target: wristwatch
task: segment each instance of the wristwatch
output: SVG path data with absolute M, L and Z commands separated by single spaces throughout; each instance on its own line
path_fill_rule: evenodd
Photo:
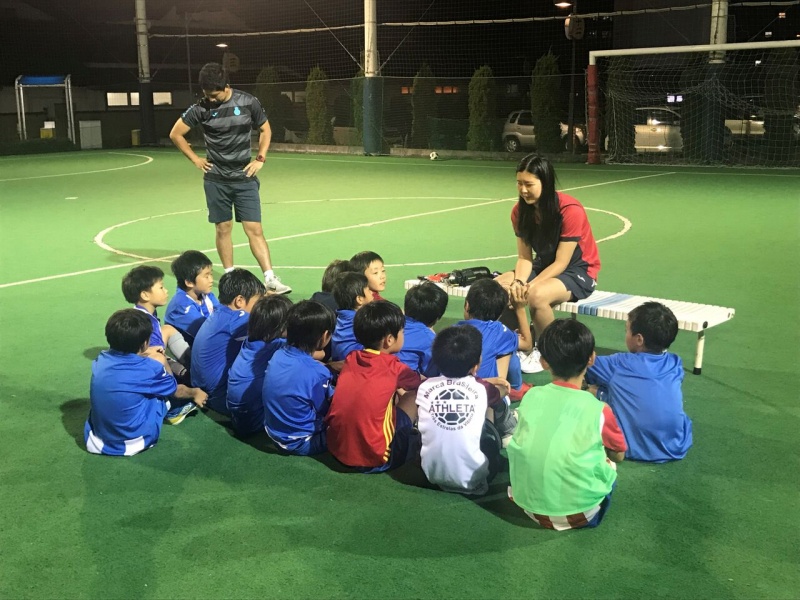
M 265 162 L 265 158 L 264 155 L 259 154 L 255 159 L 255 160 L 263 163 Z

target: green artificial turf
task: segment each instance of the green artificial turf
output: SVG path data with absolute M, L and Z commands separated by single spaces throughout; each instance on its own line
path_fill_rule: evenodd
M 176 150 L 143 150 L 0 158 L 0 361 L 0 598 L 422 597 L 427 598 L 795 598 L 798 594 L 798 375 L 800 371 L 800 171 L 557 166 L 560 189 L 570 190 L 586 207 L 598 240 L 620 233 L 625 222 L 605 210 L 631 221 L 628 233 L 601 243 L 600 289 L 735 307 L 736 318 L 708 332 L 703 376 L 685 376 L 685 408 L 694 421 L 694 447 L 683 462 L 661 465 L 622 463 L 610 513 L 597 530 L 556 533 L 539 529 L 506 499 L 507 472 L 498 476 L 486 498 L 473 500 L 415 485 L 413 471 L 370 476 L 338 472 L 330 458 L 284 457 L 269 453 L 258 439 L 249 444 L 233 438 L 221 420 L 202 413 L 175 427 L 165 426 L 157 446 L 138 456 L 120 459 L 86 454 L 83 444 L 91 361 L 105 346 L 103 327 L 110 313 L 124 305 L 119 280 L 138 256 L 153 260 L 169 273 L 169 258 L 189 248 L 204 250 L 216 261 L 212 228 L 205 215 L 201 176 Z M 511 268 L 516 247 L 508 216 L 516 194 L 513 163 L 273 154 L 261 173 L 264 223 L 277 273 L 294 288 L 294 301 L 316 292 L 325 264 L 367 248 L 379 252 L 387 262 L 387 298 L 402 305 L 403 280 L 460 266 Z M 595 333 L 600 351 L 624 350 L 624 323 L 581 317 Z M 672 347 L 691 369 L 695 335 L 683 332 Z M 235 229 L 236 263 L 256 269 L 241 229 Z M 462 317 L 463 303 L 452 297 L 443 326 Z

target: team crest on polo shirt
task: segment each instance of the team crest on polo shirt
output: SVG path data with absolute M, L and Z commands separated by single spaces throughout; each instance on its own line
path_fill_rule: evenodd
M 241 111 L 239 107 L 237 105 L 234 109 L 234 115 L 239 116 L 241 113 Z
M 462 429 L 470 423 L 475 413 L 475 402 L 468 390 L 457 389 L 452 384 L 436 392 L 431 401 L 429 412 L 435 424 L 443 429 L 452 431 Z

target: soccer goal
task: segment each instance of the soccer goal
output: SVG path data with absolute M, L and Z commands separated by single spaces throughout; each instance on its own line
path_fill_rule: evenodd
M 800 45 L 799 41 L 791 41 L 598 51 L 591 52 L 588 73 L 589 163 L 599 163 L 603 151 L 607 162 L 752 165 L 798 167 L 800 162 Z

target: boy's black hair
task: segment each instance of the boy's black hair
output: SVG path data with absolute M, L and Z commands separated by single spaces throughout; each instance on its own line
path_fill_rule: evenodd
M 557 319 L 545 328 L 537 342 L 537 346 L 543 358 L 547 361 L 554 376 L 563 379 L 568 379 L 579 375 L 587 366 L 595 347 L 595 339 L 588 327 L 579 321 L 571 319 Z
M 148 342 L 152 333 L 152 324 L 149 316 L 140 310 L 129 308 L 116 311 L 108 320 L 105 327 L 105 335 L 110 348 L 115 351 L 134 354 L 139 352 L 147 341 Z
M 336 316 L 334 312 L 319 302 L 308 300 L 303 300 L 290 307 L 287 314 L 287 344 L 309 354 L 315 351 L 321 338 L 326 331 L 332 334 L 336 324 Z
M 373 261 L 377 261 L 384 262 L 380 255 L 372 251 L 363 251 L 356 254 L 349 260 L 352 270 L 363 274 Z
M 639 334 L 643 336 L 645 348 L 651 352 L 661 352 L 669 348 L 676 338 L 678 331 L 678 322 L 673 312 L 667 307 L 659 302 L 649 301 L 633 309 L 628 316 L 631 334 Z
M 509 297 L 506 291 L 498 282 L 493 279 L 480 279 L 471 285 L 466 297 L 469 315 L 472 318 L 483 321 L 493 321 L 498 319 L 502 314 L 509 301 Z
M 289 309 L 292 305 L 292 301 L 285 295 L 271 295 L 263 297 L 257 301 L 252 310 L 248 322 L 248 340 L 268 342 L 280 337 L 286 329 L 287 314 Z
M 221 278 L 219 284 L 219 300 L 221 304 L 228 305 L 232 304 L 235 298 L 240 295 L 248 301 L 255 296 L 266 294 L 266 289 L 264 283 L 248 270 L 240 268 L 236 268 L 231 271 L 224 274 Z
M 211 267 L 213 263 L 204 253 L 194 250 L 189 250 L 184 252 L 173 261 L 171 265 L 171 270 L 176 279 L 177 287 L 182 290 L 187 291 L 186 281 L 194 283 L 197 277 L 202 270 L 207 267 Z
M 202 91 L 223 91 L 229 84 L 228 75 L 224 68 L 218 63 L 212 62 L 204 65 L 199 72 L 198 82 Z
M 325 270 L 322 278 L 321 287 L 321 291 L 331 293 L 338 277 L 343 273 L 348 272 L 353 270 L 349 261 L 345 260 L 336 259 L 329 264 Z
M 356 298 L 365 296 L 365 290 L 368 286 L 368 281 L 365 275 L 360 272 L 348 272 L 340 275 L 335 282 L 333 288 L 333 294 L 336 302 L 340 309 L 357 309 Z
M 404 308 L 405 315 L 414 319 L 422 323 L 428 327 L 432 327 L 436 322 L 442 318 L 446 310 L 448 302 L 448 294 L 434 282 L 426 281 L 409 289 L 405 295 Z
M 147 265 L 143 265 L 132 268 L 122 279 L 122 291 L 126 301 L 132 304 L 139 304 L 141 293 L 149 290 L 159 281 L 163 280 L 164 276 L 164 272 L 158 267 Z
M 434 339 L 432 347 L 432 361 L 444 376 L 455 378 L 465 377 L 475 365 L 480 364 L 482 349 L 482 333 L 472 325 L 465 324 L 448 327 L 439 332 Z
M 366 348 L 379 351 L 381 341 L 390 334 L 397 337 L 400 331 L 404 328 L 405 322 L 402 310 L 394 303 L 384 300 L 380 300 L 369 303 L 357 311 L 353 323 L 353 329 L 356 340 Z

